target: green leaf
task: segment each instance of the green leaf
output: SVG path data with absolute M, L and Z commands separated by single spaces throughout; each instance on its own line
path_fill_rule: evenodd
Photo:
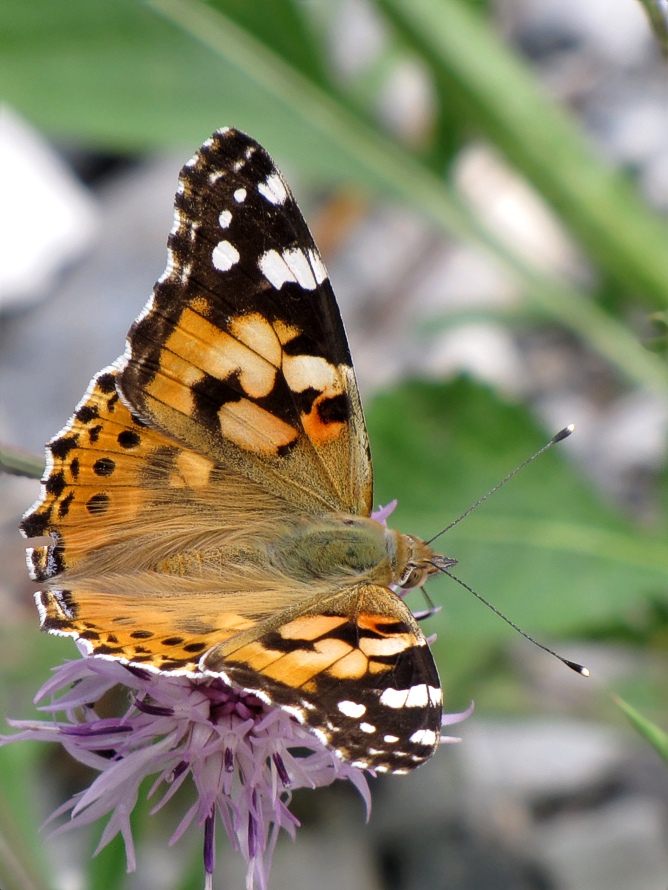
M 631 724 L 637 731 L 656 751 L 668 764 L 668 734 L 666 733 L 655 724 L 645 718 L 629 704 L 619 697 L 615 696 L 615 700 L 619 707 L 625 714 Z

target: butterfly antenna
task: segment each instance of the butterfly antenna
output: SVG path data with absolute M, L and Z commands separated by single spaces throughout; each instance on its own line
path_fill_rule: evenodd
M 472 594 L 522 636 L 529 641 L 556 658 L 572 670 L 585 677 L 589 677 L 590 673 L 589 669 L 582 665 L 564 658 L 554 651 L 541 643 L 525 632 L 497 608 L 471 587 L 459 578 L 446 569 L 441 569 L 442 572 L 455 581 L 466 590 Z
M 556 434 L 540 449 L 524 461 L 506 476 L 497 484 L 455 520 L 425 543 L 430 544 L 457 525 L 518 473 L 555 444 L 566 438 L 573 432 L 575 428 L 574 424 L 571 424 L 561 430 Z

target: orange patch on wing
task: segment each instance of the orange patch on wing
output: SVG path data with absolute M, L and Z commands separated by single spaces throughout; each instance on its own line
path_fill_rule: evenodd
M 178 354 L 190 365 L 202 372 L 222 381 L 237 373 L 242 389 L 252 398 L 260 398 L 269 394 L 274 386 L 276 371 L 275 365 L 265 357 L 261 350 L 251 348 L 244 342 L 219 328 L 187 307 L 181 314 L 178 325 L 167 339 L 160 361 L 171 352 Z M 265 331 L 261 332 L 258 325 L 249 316 L 249 326 L 244 330 L 243 317 L 235 320 L 237 327 L 241 329 L 246 337 L 252 336 L 254 332 L 261 336 L 263 348 L 267 349 L 271 357 L 280 356 L 280 347 L 268 323 Z M 272 348 L 267 332 L 271 335 L 275 344 Z
M 327 652 L 321 653 L 308 650 L 297 650 L 285 655 L 267 668 L 261 671 L 267 676 L 287 685 L 295 687 L 300 686 L 331 666 L 332 662 L 332 655 Z
M 377 634 L 396 635 L 396 618 L 375 614 L 359 614 L 357 620 L 359 627 Z M 384 627 L 390 625 L 393 629 L 390 631 L 386 631 Z
M 302 333 L 301 329 L 282 320 L 278 319 L 273 324 L 274 330 L 282 346 L 286 344 Z
M 229 324 L 229 328 L 231 335 L 260 355 L 277 368 L 280 366 L 282 353 L 281 345 L 276 333 L 270 323 L 258 313 L 252 313 L 247 315 L 234 317 Z
M 332 677 L 343 680 L 360 679 L 367 673 L 369 666 L 369 662 L 365 655 L 358 650 L 353 650 L 335 663 L 329 668 L 328 673 Z
M 192 298 L 190 302 L 190 307 L 196 312 L 201 315 L 206 316 L 208 315 L 211 309 L 211 305 L 209 299 L 202 295 L 199 295 Z
M 232 653 L 230 660 L 236 662 L 242 662 L 257 671 L 264 671 L 269 665 L 282 658 L 283 653 L 279 651 L 270 649 L 258 642 L 250 642 Z M 224 659 L 221 665 L 221 669 L 224 670 Z
M 344 641 L 334 638 L 325 638 L 314 643 L 314 650 L 318 653 L 329 658 L 333 662 L 342 658 L 354 650 L 352 646 Z
M 193 488 L 203 487 L 209 484 L 210 476 L 215 464 L 209 458 L 191 451 L 184 450 L 177 452 L 175 463 L 176 470 L 170 475 L 170 486 L 182 488 L 188 487 Z
M 281 636 L 285 639 L 314 640 L 330 632 L 334 629 L 346 623 L 347 618 L 341 616 L 313 615 L 306 615 L 295 619 L 282 626 L 279 630 Z
M 318 410 L 320 405 L 325 402 L 330 396 L 328 394 L 317 397 L 314 401 L 310 412 L 300 414 L 304 429 L 310 440 L 319 445 L 322 445 L 330 443 L 336 440 L 347 427 L 347 423 L 343 421 L 332 421 L 324 422 L 321 418 Z
M 189 417 L 194 411 L 194 403 L 192 388 L 204 378 L 205 374 L 180 356 L 163 348 L 160 357 L 160 370 L 146 387 L 147 394 L 155 400 Z
M 245 398 L 239 401 L 226 403 L 218 412 L 219 421 L 222 435 L 231 440 L 240 447 L 249 451 L 266 455 L 276 454 L 280 448 L 289 445 L 297 439 L 297 433 L 294 428 L 266 410 Z

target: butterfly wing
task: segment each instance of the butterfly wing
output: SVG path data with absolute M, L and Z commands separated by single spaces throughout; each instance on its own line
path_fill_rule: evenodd
M 417 766 L 433 754 L 440 737 L 442 694 L 436 667 L 425 637 L 405 604 L 391 589 L 364 583 L 314 598 L 311 602 L 273 616 L 211 649 L 200 661 L 205 670 L 288 711 L 338 753 L 341 758 L 360 767 L 402 773 Z
M 326 270 L 293 195 L 266 151 L 250 137 L 231 129 L 216 132 L 182 170 L 175 205 L 175 223 L 169 239 L 169 266 L 154 290 L 153 298 L 131 329 L 120 375 L 120 392 L 130 407 L 146 422 L 199 453 L 271 488 L 307 512 L 338 510 L 369 515 L 372 503 L 372 477 L 366 430 L 345 333 Z
M 127 409 L 116 391 L 117 370 L 113 366 L 97 374 L 68 424 L 47 446 L 47 466 L 40 497 L 25 515 L 20 528 L 27 538 L 49 537 L 52 542 L 29 549 L 28 564 L 32 578 L 48 588 L 36 594 L 43 630 L 83 639 L 92 653 L 146 666 L 156 670 L 199 674 L 198 662 L 203 651 L 254 623 L 258 617 L 295 601 L 301 593 L 296 589 L 273 589 L 270 576 L 220 572 L 223 542 L 242 530 L 246 540 L 269 535 L 279 516 L 285 516 L 285 504 L 255 484 L 216 466 L 211 459 L 191 451 L 143 423 Z

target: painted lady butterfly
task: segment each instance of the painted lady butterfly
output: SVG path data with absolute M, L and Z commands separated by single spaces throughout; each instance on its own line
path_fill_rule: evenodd
M 23 518 L 21 529 L 26 537 L 50 536 L 51 543 L 28 550 L 32 578 L 47 587 L 36 595 L 43 630 L 84 640 L 90 654 L 163 673 L 217 677 L 293 714 L 344 760 L 381 771 L 404 773 L 433 755 L 440 736 L 442 696 L 434 659 L 412 613 L 390 586 L 417 587 L 432 573 L 453 564 L 419 539 L 390 530 L 372 519 L 372 472 L 365 424 L 344 330 L 325 267 L 290 190 L 267 153 L 251 138 L 230 128 L 216 132 L 182 170 L 175 202 L 175 223 L 168 242 L 168 265 L 150 300 L 130 330 L 125 355 L 96 376 L 67 426 L 49 443 L 41 496 Z

